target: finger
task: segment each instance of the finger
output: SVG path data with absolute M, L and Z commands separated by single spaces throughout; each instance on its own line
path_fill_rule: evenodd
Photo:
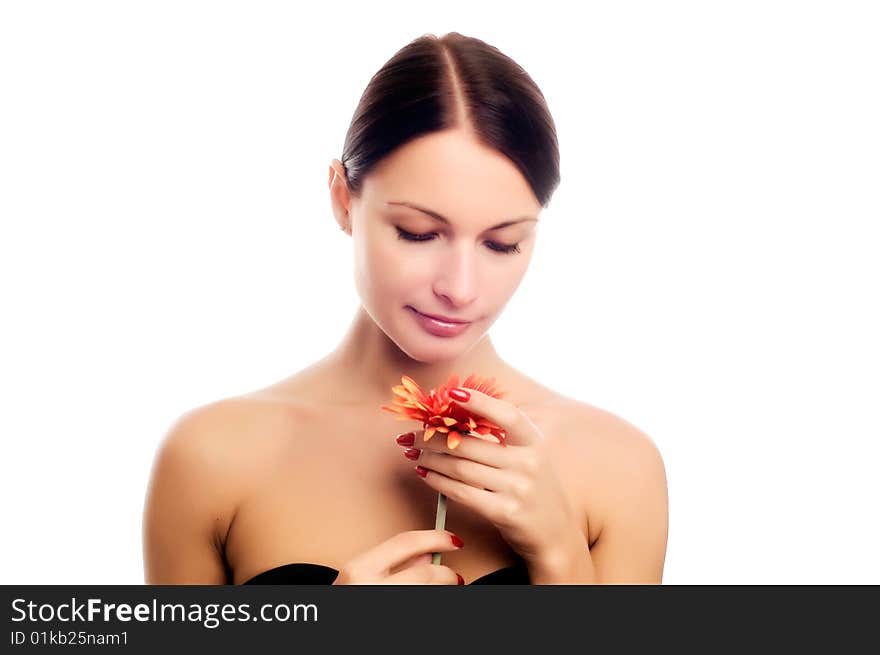
M 511 480 L 513 475 L 510 471 L 499 469 L 453 455 L 426 450 L 422 450 L 414 461 L 420 466 L 431 471 L 437 472 L 470 486 L 495 492 L 509 490 L 512 486 Z
M 360 554 L 348 563 L 349 570 L 353 568 L 369 574 L 387 574 L 393 568 L 399 567 L 406 560 L 418 555 L 426 553 L 453 551 L 459 548 L 452 541 L 453 532 L 433 529 L 431 530 L 414 530 L 398 533 L 374 547 Z
M 460 387 L 456 389 L 463 392 L 470 397 L 466 400 L 461 400 L 453 396 L 454 402 L 470 412 L 486 419 L 504 429 L 506 433 L 506 442 L 515 445 L 529 445 L 536 442 L 540 437 L 540 433 L 530 419 L 516 406 L 505 400 L 493 397 L 475 389 Z
M 449 499 L 459 503 L 490 520 L 497 516 L 503 515 L 505 500 L 506 496 L 456 480 L 436 471 L 426 469 L 423 479 L 428 486 L 445 495 Z
M 414 432 L 416 434 L 412 448 L 437 452 L 452 455 L 497 468 L 507 468 L 513 461 L 514 455 L 507 449 L 496 443 L 468 435 L 463 435 L 462 439 L 454 449 L 449 448 L 444 434 L 436 433 L 425 442 L 426 429 Z
M 417 555 L 408 559 L 400 565 L 391 569 L 391 573 L 392 575 L 409 567 L 419 565 L 432 563 L 432 553 L 422 553 L 424 554 Z
M 428 563 L 413 566 L 385 578 L 381 584 L 398 585 L 451 585 L 463 584 L 463 580 L 457 572 L 445 565 Z

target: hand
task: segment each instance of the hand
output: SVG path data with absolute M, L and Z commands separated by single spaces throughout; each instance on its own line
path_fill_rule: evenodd
M 399 533 L 348 561 L 342 568 L 333 585 L 393 585 L 426 584 L 440 585 L 453 584 L 463 584 L 463 578 L 456 572 L 443 564 L 431 564 L 432 553 L 458 550 L 463 544 L 456 545 L 452 538 L 459 539 L 450 532 L 441 530 L 414 530 Z
M 455 401 L 471 413 L 488 419 L 506 431 L 505 445 L 466 435 L 454 449 L 448 448 L 444 434 L 434 435 L 428 442 L 424 442 L 424 430 L 415 431 L 412 445 L 405 452 L 406 456 L 418 463 L 416 469 L 430 487 L 469 508 L 495 525 L 503 537 L 528 564 L 541 566 L 557 560 L 560 550 L 576 542 L 579 531 L 575 514 L 554 466 L 550 459 L 545 436 L 526 414 L 513 404 L 472 389 L 466 389 L 470 399 Z

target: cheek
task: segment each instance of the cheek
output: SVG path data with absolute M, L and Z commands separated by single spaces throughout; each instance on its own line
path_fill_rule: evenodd
M 425 263 L 409 255 L 388 238 L 379 234 L 373 233 L 364 235 L 355 245 L 355 270 L 360 288 L 369 295 L 379 300 L 396 296 L 410 287 L 416 286 L 421 279 L 417 269 Z
M 375 234 L 368 251 L 371 268 L 381 275 L 382 281 L 398 288 L 418 288 L 430 280 L 434 268 L 434 264 L 429 249 L 423 249 L 398 239 L 394 235 L 382 234 Z
M 511 298 L 515 293 L 523 280 L 529 263 L 525 261 L 505 269 L 504 274 L 487 276 L 482 287 L 483 294 L 487 297 L 491 297 L 496 306 L 504 306 Z

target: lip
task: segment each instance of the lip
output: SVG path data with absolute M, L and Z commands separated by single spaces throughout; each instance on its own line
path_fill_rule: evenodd
M 434 336 L 445 337 L 453 337 L 458 335 L 465 331 L 471 324 L 471 322 L 450 322 L 442 321 L 437 318 L 422 313 L 410 306 L 407 306 L 423 329 Z
M 412 309 L 423 316 L 437 320 L 446 323 L 466 324 L 470 324 L 472 321 L 466 321 L 459 319 L 452 318 L 441 315 L 436 315 L 420 312 L 414 308 L 410 306 L 410 309 Z

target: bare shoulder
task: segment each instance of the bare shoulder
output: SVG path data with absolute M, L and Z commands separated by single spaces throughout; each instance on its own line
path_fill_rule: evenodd
M 561 441 L 560 446 L 566 449 L 575 449 L 591 456 L 618 460 L 622 457 L 629 460 L 640 452 L 643 457 L 660 454 L 654 442 L 645 432 L 620 416 L 602 408 L 575 399 L 543 385 L 525 376 L 520 376 L 525 380 L 514 395 L 521 400 L 514 403 L 537 423 L 548 428 Z
M 631 422 L 612 412 L 562 394 L 538 384 L 533 396 L 536 400 L 527 404 L 518 404 L 529 416 L 551 421 L 563 437 L 567 448 L 587 449 L 590 455 L 605 455 L 615 459 L 639 452 L 644 456 L 650 454 L 652 450 L 656 456 L 660 454 L 653 439 Z
M 237 478 L 234 467 L 229 466 L 235 457 L 237 437 L 234 425 L 241 420 L 234 403 L 227 400 L 213 402 L 188 410 L 173 420 L 159 444 L 154 458 L 148 498 L 148 508 L 153 510 L 157 522 L 168 516 L 170 509 L 178 503 L 187 505 L 192 513 L 186 517 L 188 522 L 211 520 L 211 525 L 199 525 L 199 532 L 217 548 L 233 519 L 237 496 Z
M 611 411 L 582 402 L 569 399 L 565 404 L 566 409 L 565 416 L 572 436 L 582 447 L 590 449 L 591 454 L 602 454 L 610 458 L 609 465 L 614 461 L 628 466 L 649 464 L 653 460 L 660 457 L 659 449 L 653 439 L 644 431 L 629 421 Z
M 251 467 L 258 466 L 261 460 L 271 462 L 293 427 L 312 413 L 308 405 L 293 398 L 281 399 L 263 391 L 224 398 L 199 406 L 186 412 L 176 420 L 166 438 L 178 448 L 194 451 L 205 465 L 223 468 L 227 476 L 246 475 Z M 234 462 L 237 466 L 229 468 L 229 464 Z
M 154 469 L 160 469 L 170 488 L 176 489 L 190 499 L 205 498 L 205 510 L 213 516 L 217 540 L 222 542 L 234 517 L 236 507 L 251 485 L 271 463 L 285 444 L 284 436 L 292 433 L 291 427 L 304 410 L 295 402 L 280 403 L 274 399 L 255 394 L 228 397 L 198 406 L 183 413 L 171 424 L 158 448 Z
M 569 449 L 578 453 L 584 475 L 583 491 L 598 523 L 598 533 L 590 548 L 600 581 L 611 583 L 657 584 L 661 582 L 668 535 L 668 491 L 665 465 L 659 448 L 655 441 L 641 429 L 615 413 L 584 403 L 575 401 L 568 403 L 566 431 Z

